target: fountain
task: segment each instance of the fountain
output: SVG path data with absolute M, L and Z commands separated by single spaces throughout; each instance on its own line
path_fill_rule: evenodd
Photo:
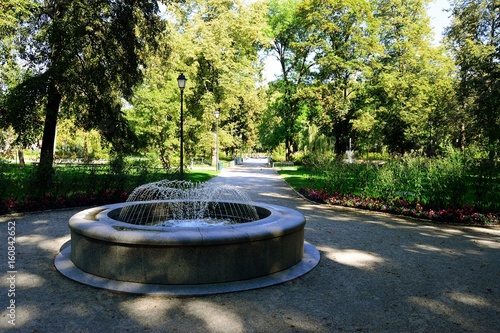
M 154 183 L 146 184 L 138 187 L 129 196 L 126 202 L 147 201 L 157 201 L 148 205 L 134 205 L 124 207 L 120 212 L 118 220 L 134 224 L 175 227 L 180 226 L 188 226 L 192 227 L 226 225 L 253 221 L 259 218 L 256 210 L 252 205 L 231 203 L 231 200 L 244 203 L 251 202 L 242 191 L 230 186 L 214 183 L 203 183 L 199 184 L 183 181 L 160 181 Z M 170 200 L 166 202 L 160 202 L 156 200 Z M 219 205 L 220 200 L 226 202 Z
M 141 186 L 133 191 L 126 202 L 87 209 L 76 214 L 70 219 L 71 239 L 69 246 L 63 246 L 55 261 L 56 268 L 64 275 L 79 282 L 108 289 L 136 293 L 183 295 L 211 294 L 259 288 L 287 281 L 307 273 L 319 263 L 319 251 L 304 240 L 305 217 L 293 209 L 270 204 L 250 202 L 242 192 L 228 186 L 209 183 L 195 185 L 189 182 L 162 181 Z

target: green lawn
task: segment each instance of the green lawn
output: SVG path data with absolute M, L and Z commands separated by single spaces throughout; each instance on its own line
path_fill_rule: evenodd
M 122 200 L 137 186 L 161 180 L 174 180 L 178 177 L 177 173 L 160 168 L 150 168 L 142 166 L 128 166 L 121 172 L 116 172 L 108 165 L 57 165 L 54 169 L 53 180 L 51 186 L 45 188 L 38 184 L 37 175 L 37 165 L 28 163 L 25 167 L 10 163 L 0 163 L 0 180 L 2 185 L 0 189 L 0 213 L 55 208 L 60 208 L 83 205 L 105 204 Z M 185 170 L 185 180 L 195 182 L 205 182 L 218 174 L 215 170 Z
M 305 188 L 320 189 L 322 185 L 319 181 L 318 177 L 311 174 L 310 170 L 309 170 L 302 166 L 287 166 L 283 167 L 275 167 L 276 170 L 285 181 L 292 187 L 297 191 L 301 188 Z

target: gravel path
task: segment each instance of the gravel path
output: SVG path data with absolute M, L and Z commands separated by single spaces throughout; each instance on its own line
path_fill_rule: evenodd
M 438 225 L 376 213 L 315 205 L 299 197 L 273 170 L 260 165 L 257 159 L 231 169 L 225 169 L 212 181 L 228 183 L 242 188 L 254 200 L 291 207 L 303 213 L 307 219 L 305 235 L 307 241 L 317 247 L 321 254 L 321 260 L 317 267 L 302 277 L 280 285 L 249 291 L 198 297 L 177 297 L 134 295 L 107 291 L 79 284 L 60 275 L 54 268 L 53 261 L 61 246 L 70 239 L 67 221 L 78 209 L 0 216 L 0 251 L 3 255 L 0 264 L 0 332 L 237 332 L 500 332 L 500 228 L 457 227 Z M 15 273 L 9 273 L 8 233 L 15 223 Z M 15 326 L 8 323 L 14 310 L 8 308 L 11 301 L 15 301 Z

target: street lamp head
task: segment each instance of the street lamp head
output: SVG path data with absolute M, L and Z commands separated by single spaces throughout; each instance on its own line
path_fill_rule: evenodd
M 181 73 L 178 77 L 177 79 L 178 83 L 178 88 L 179 86 L 180 90 L 183 90 L 185 88 L 186 82 L 187 80 L 183 73 Z
M 214 114 L 215 118 L 218 119 L 219 119 L 220 113 L 219 109 L 218 111 L 217 109 Z

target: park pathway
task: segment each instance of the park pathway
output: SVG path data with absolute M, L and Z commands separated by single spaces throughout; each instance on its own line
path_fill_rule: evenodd
M 259 332 L 460 332 L 497 333 L 500 327 L 500 230 L 496 228 L 482 228 L 439 225 L 383 214 L 317 205 L 300 198 L 272 169 L 265 166 L 261 160 L 247 160 L 243 165 L 225 169 L 212 181 L 241 186 L 252 200 L 287 206 L 299 210 L 307 217 L 305 236 L 307 241 L 317 247 L 321 254 L 321 260 L 317 267 L 302 277 L 280 285 L 248 291 L 199 297 L 173 297 L 123 294 L 81 285 L 60 275 L 53 266 L 53 261 L 61 246 L 70 239 L 67 221 L 78 209 L 0 216 L 0 252 L 5 254 L 0 266 L 0 332 Z M 15 222 L 16 234 L 15 327 L 8 323 L 7 295 L 10 287 L 7 263 L 9 222 Z
M 239 189 L 249 197 L 253 201 L 274 204 L 295 208 L 299 205 L 305 203 L 302 199 L 274 170 L 267 165 L 267 159 L 248 159 L 241 165 L 231 168 L 222 169 L 219 175 L 211 180 L 211 182 L 222 183 Z

